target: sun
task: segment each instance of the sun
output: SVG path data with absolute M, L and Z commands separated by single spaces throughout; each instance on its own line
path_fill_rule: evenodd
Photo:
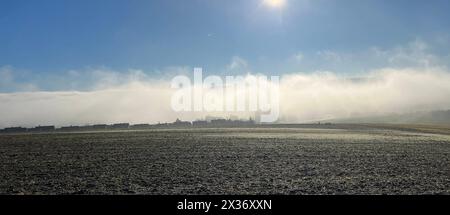
M 276 8 L 281 8 L 286 4 L 286 0 L 263 0 L 263 4 L 269 7 Z

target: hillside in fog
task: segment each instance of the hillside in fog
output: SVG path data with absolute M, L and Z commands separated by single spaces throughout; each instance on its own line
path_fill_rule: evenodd
M 376 116 L 366 117 L 354 117 L 342 119 L 336 119 L 330 121 L 337 123 L 387 123 L 410 124 L 410 123 L 417 124 L 433 124 L 450 125 L 450 110 L 441 110 L 439 111 L 430 111 L 416 112 L 405 114 L 389 114 Z

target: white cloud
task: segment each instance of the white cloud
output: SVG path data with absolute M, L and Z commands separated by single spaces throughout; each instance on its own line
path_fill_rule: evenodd
M 429 48 L 428 44 L 418 39 L 408 44 L 406 47 L 398 47 L 392 50 L 381 51 L 381 56 L 387 57 L 389 63 L 396 65 L 422 66 L 428 67 L 437 64 L 439 60 L 438 57 L 428 52 Z
M 248 69 L 248 65 L 247 61 L 242 58 L 238 56 L 234 56 L 231 62 L 227 67 L 228 70 L 244 70 Z
M 312 53 L 303 53 L 302 68 L 310 71 L 323 70 L 330 70 L 351 73 L 363 71 L 366 71 L 377 68 L 393 67 L 398 68 L 409 68 L 445 66 L 450 66 L 450 53 L 436 53 L 436 47 L 420 39 L 416 39 L 406 44 L 389 48 L 385 48 L 374 46 L 368 49 L 352 51 L 353 52 L 334 50 L 323 50 Z M 295 59 L 295 54 L 291 57 Z
M 334 63 L 340 63 L 342 60 L 342 54 L 340 54 L 336 52 L 329 50 L 323 50 L 325 51 L 321 51 L 317 52 L 317 55 L 322 59 L 329 62 Z
M 0 67 L 0 91 L 36 91 L 39 89 L 38 88 L 35 84 L 31 83 L 22 83 L 17 81 L 13 71 L 14 70 L 12 67 L 8 66 L 3 66 L 5 67 Z
M 299 62 L 303 61 L 304 57 L 303 53 L 299 52 L 295 54 L 291 57 L 297 62 Z

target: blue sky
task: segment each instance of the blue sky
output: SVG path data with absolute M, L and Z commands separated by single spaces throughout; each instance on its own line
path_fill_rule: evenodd
M 52 77 L 63 80 L 69 71 L 82 71 L 91 68 L 104 68 L 115 71 L 141 70 L 151 76 L 157 76 L 167 68 L 200 66 L 210 73 L 227 73 L 227 68 L 234 62 L 245 64 L 246 69 L 256 72 L 270 74 L 279 74 L 293 72 L 309 72 L 319 70 L 330 70 L 340 73 L 363 72 L 374 68 L 388 66 L 393 55 L 405 54 L 414 57 L 430 57 L 435 63 L 446 64 L 450 51 L 450 0 L 417 1 L 402 0 L 288 0 L 284 8 L 271 8 L 262 4 L 262 0 L 155 0 L 149 1 L 93 0 L 0 0 L 0 68 L 11 70 L 15 81 L 31 82 Z M 58 85 L 42 82 L 40 88 L 54 90 Z M 376 60 L 373 53 L 390 55 Z M 5 86 L 0 87 L 1 91 L 15 91 Z M 407 67 L 411 60 L 401 64 Z
M 201 119 L 205 113 L 175 113 L 170 106 L 170 80 L 178 74 L 192 74 L 193 67 L 202 67 L 207 75 L 280 75 L 280 117 L 287 122 L 304 122 L 324 119 L 382 115 L 388 113 L 413 113 L 417 111 L 450 110 L 450 0 L 287 0 L 283 7 L 269 7 L 266 1 L 280 0 L 55 0 L 0 0 L 0 120 L 0 126 L 71 125 L 124 122 L 137 123 L 171 122 L 178 118 L 188 120 Z

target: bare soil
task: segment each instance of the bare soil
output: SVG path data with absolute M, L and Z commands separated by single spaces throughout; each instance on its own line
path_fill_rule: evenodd
M 185 129 L 107 132 L 0 135 L 0 194 L 6 194 L 450 194 L 450 136 L 444 132 L 429 132 L 417 129 L 389 126 L 346 125 L 340 127 L 335 125 L 331 127 L 272 128 L 200 129 Z

